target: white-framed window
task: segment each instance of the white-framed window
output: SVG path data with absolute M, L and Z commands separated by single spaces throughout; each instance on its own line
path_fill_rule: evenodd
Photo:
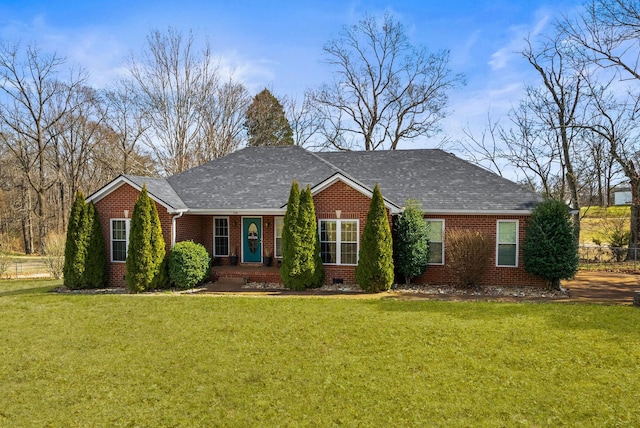
M 426 219 L 425 221 L 429 229 L 428 231 L 429 251 L 429 264 L 440 265 L 444 265 L 444 231 L 445 223 L 444 219 Z
M 518 241 L 519 225 L 518 220 L 497 220 L 496 255 L 496 266 L 513 267 L 518 267 Z
M 227 217 L 214 217 L 214 256 L 229 256 L 229 221 Z
M 278 258 L 282 258 L 282 235 L 284 223 L 284 217 L 274 217 L 274 256 Z
M 324 264 L 353 265 L 357 265 L 358 259 L 359 229 L 359 224 L 358 220 L 337 220 L 320 220 L 319 234 L 320 236 L 321 258 Z
M 126 262 L 130 225 L 130 219 L 111 219 L 110 222 L 111 230 L 110 234 L 111 240 L 111 262 Z

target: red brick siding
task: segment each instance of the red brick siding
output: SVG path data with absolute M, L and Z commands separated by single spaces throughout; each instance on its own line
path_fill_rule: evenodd
M 489 269 L 480 285 L 496 285 L 509 286 L 524 285 L 541 287 L 546 285 L 545 281 L 538 277 L 528 274 L 523 268 L 522 247 L 529 216 L 502 216 L 458 215 L 439 216 L 435 215 L 426 215 L 425 218 L 444 219 L 445 223 L 445 237 L 449 229 L 469 229 L 480 230 L 486 233 L 494 244 L 494 251 L 491 256 Z M 518 267 L 497 267 L 495 249 L 497 226 L 497 220 L 519 220 L 519 242 Z M 455 283 L 455 278 L 449 270 L 443 265 L 430 265 L 424 275 L 413 280 L 418 283 L 449 284 Z M 447 259 L 447 249 L 445 244 L 445 264 Z
M 336 219 L 336 210 L 341 210 L 340 219 L 355 219 L 359 220 L 359 230 L 361 238 L 365 225 L 367 214 L 369 210 L 371 199 L 363 194 L 342 182 L 338 181 L 314 196 L 314 202 L 316 213 L 318 219 Z M 355 266 L 325 265 L 325 283 L 331 283 L 335 277 L 337 279 L 343 279 L 345 283 L 355 283 Z M 390 225 L 391 223 L 391 217 L 389 216 Z
M 109 277 L 109 286 L 124 287 L 125 283 L 124 277 L 126 273 L 125 262 L 111 262 L 111 236 L 110 219 L 124 219 L 124 210 L 128 210 L 128 219 L 132 216 L 134 204 L 139 196 L 140 192 L 128 184 L 124 184 L 117 189 L 106 196 L 95 204 L 97 210 L 100 216 L 107 253 Z M 156 208 L 158 212 L 163 231 L 166 249 L 169 250 L 171 243 L 171 229 L 172 215 L 168 213 L 166 208 L 156 202 Z

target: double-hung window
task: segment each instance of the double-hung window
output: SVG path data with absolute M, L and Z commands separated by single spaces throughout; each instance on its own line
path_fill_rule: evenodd
M 324 264 L 357 265 L 358 259 L 358 243 L 359 229 L 358 220 L 320 220 L 320 236 L 321 258 Z
M 227 217 L 215 217 L 214 220 L 214 256 L 229 256 L 229 222 Z
M 429 219 L 424 221 L 426 221 L 428 228 L 429 254 L 429 264 L 441 265 L 444 264 L 444 220 L 440 219 Z
M 517 267 L 518 265 L 518 233 L 519 225 L 517 220 L 498 220 L 497 225 L 496 266 Z
M 275 217 L 274 220 L 275 237 L 274 241 L 275 243 L 275 247 L 274 256 L 278 258 L 282 258 L 282 235 L 284 223 L 284 217 Z
M 111 219 L 110 223 L 111 225 L 111 262 L 126 262 L 129 235 L 130 219 Z

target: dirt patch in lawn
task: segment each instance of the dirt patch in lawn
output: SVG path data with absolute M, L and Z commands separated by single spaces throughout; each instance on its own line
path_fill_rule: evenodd
M 633 304 L 634 291 L 640 291 L 640 275 L 628 273 L 600 272 L 594 271 L 580 271 L 574 279 L 562 282 L 564 288 L 570 289 L 570 296 L 568 300 L 573 301 L 582 301 L 596 303 Z

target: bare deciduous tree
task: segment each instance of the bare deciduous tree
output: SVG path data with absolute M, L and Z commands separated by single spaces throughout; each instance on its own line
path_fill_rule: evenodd
M 429 136 L 438 131 L 438 123 L 446 114 L 447 92 L 463 83 L 463 77 L 459 74 L 453 74 L 449 67 L 449 52 L 445 50 L 430 54 L 424 46 L 415 46 L 411 44 L 401 23 L 387 13 L 381 23 L 372 16 L 366 16 L 354 26 L 345 26 L 339 36 L 326 44 L 323 49 L 326 61 L 334 71 L 335 81 L 324 85 L 314 93 L 314 100 L 325 114 L 325 134 L 328 144 L 339 149 L 363 148 L 367 150 L 386 149 L 396 149 L 400 142 L 423 136 Z
M 50 214 L 48 209 L 47 192 L 54 183 L 47 175 L 48 150 L 55 132 L 54 127 L 68 115 L 76 109 L 74 94 L 85 78 L 82 71 L 71 71 L 69 76 L 63 80 L 59 76 L 60 69 L 66 61 L 55 54 L 49 55 L 44 54 L 35 46 L 28 46 L 22 53 L 19 44 L 1 43 L 0 48 L 0 92 L 4 97 L 4 102 L 0 103 L 0 122 L 2 141 L 12 154 L 21 168 L 25 181 L 36 196 L 35 212 L 37 223 L 37 233 L 41 252 L 44 248 L 47 231 L 47 220 Z M 31 199 L 28 190 L 25 194 L 25 199 Z M 25 200 L 25 206 L 31 205 Z
M 238 114 L 244 113 L 246 91 L 240 83 L 230 81 L 220 85 L 220 75 L 217 64 L 212 55 L 208 42 L 198 52 L 195 37 L 191 31 L 186 36 L 171 27 L 166 33 L 156 30 L 147 37 L 147 50 L 143 51 L 138 58 L 130 57 L 129 69 L 133 78 L 135 96 L 140 100 L 148 125 L 143 138 L 166 174 L 175 174 L 227 153 L 239 144 L 237 122 Z

